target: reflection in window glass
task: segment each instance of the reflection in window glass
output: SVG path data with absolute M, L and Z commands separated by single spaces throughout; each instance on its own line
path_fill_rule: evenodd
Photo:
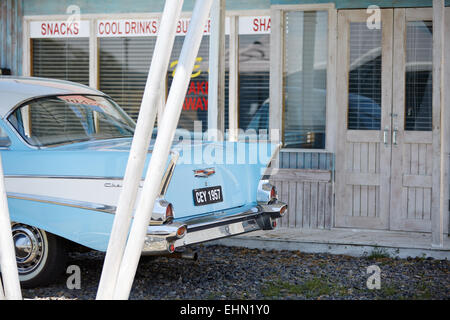
M 268 130 L 269 126 L 269 77 L 270 63 L 269 59 L 270 43 L 270 34 L 250 35 L 239 35 L 239 128 L 245 130 L 252 129 L 259 133 L 259 130 Z
M 326 101 L 327 92 L 326 88 L 327 68 L 327 19 L 328 15 L 326 11 L 303 12 L 298 11 L 285 13 L 284 84 L 284 124 L 283 140 L 285 148 L 325 148 Z
M 348 109 L 348 129 L 353 130 L 380 130 L 381 124 L 381 81 L 382 63 L 381 46 L 382 36 L 381 29 L 368 29 L 366 22 L 352 22 L 350 25 L 350 57 L 349 80 Z
M 198 54 L 194 65 L 194 69 L 191 75 L 191 80 L 188 87 L 179 122 L 177 127 L 190 131 L 194 131 L 194 124 L 196 120 L 201 122 L 202 131 L 206 131 L 208 124 L 208 88 L 209 66 L 209 35 L 204 35 L 202 39 Z M 185 36 L 176 36 L 169 64 L 169 68 L 167 78 L 167 87 L 169 91 L 174 76 L 182 48 Z M 228 62 L 228 55 L 226 55 L 225 70 L 225 123 L 227 126 L 228 96 L 228 77 L 229 73 Z M 225 50 L 228 51 L 228 36 L 226 36 L 225 43 Z
M 406 58 L 405 91 L 405 130 L 428 131 L 432 131 L 432 47 L 432 21 L 415 21 L 407 23 L 406 42 Z

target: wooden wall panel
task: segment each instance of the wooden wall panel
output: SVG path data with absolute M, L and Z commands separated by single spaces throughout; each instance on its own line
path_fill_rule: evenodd
M 331 171 L 319 170 L 285 169 L 279 169 L 276 173 L 271 176 L 271 182 L 277 189 L 280 200 L 288 204 L 288 212 L 286 216 L 279 220 L 280 227 L 295 228 L 320 229 L 330 229 L 332 226 L 333 197 L 332 186 L 332 176 Z
M 0 68 L 6 68 L 10 69 L 12 75 L 22 75 L 22 0 L 2 0 L 0 3 Z

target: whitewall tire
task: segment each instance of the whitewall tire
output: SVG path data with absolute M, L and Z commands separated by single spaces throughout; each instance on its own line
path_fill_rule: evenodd
M 67 255 L 64 241 L 57 236 L 40 229 L 28 225 L 17 223 L 12 223 L 12 230 L 13 240 L 15 247 L 17 264 L 21 286 L 27 288 L 47 285 L 58 278 L 57 276 L 62 272 L 66 262 Z

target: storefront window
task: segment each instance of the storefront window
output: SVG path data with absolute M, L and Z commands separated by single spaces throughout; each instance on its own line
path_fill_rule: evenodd
M 327 75 L 327 48 L 328 38 L 327 33 L 328 11 L 293 11 L 285 13 L 284 19 L 285 24 L 284 73 L 283 79 L 284 97 L 283 141 L 285 148 L 306 148 L 321 149 L 325 148 L 326 103 L 327 91 L 326 85 Z
M 99 40 L 100 53 L 99 58 L 99 89 L 112 97 L 133 119 L 137 120 L 141 101 L 144 91 L 152 56 L 157 38 L 153 36 L 148 37 L 104 37 Z M 209 58 L 209 35 L 204 35 L 201 44 L 196 60 L 178 124 L 178 128 L 194 131 L 196 121 L 200 121 L 202 130 L 207 131 Z M 168 68 L 166 83 L 166 99 L 175 73 L 185 36 L 176 35 Z M 225 104 L 226 116 L 228 112 L 228 67 L 226 67 L 226 81 Z
M 432 21 L 412 21 L 407 23 L 406 42 L 406 62 L 405 85 L 406 94 L 405 95 L 405 130 L 424 131 L 432 131 L 432 64 L 433 50 Z
M 90 43 L 89 21 L 82 20 L 78 34 L 65 32 L 65 38 L 58 38 L 59 34 L 54 34 L 57 26 L 60 33 L 65 22 L 40 21 L 33 24 L 31 29 L 32 61 L 31 75 L 63 79 L 89 85 L 94 85 L 89 63 L 91 44 L 98 53 L 98 89 L 112 97 L 127 113 L 133 120 L 137 120 L 140 106 L 157 38 L 158 18 L 147 19 L 119 19 L 97 20 L 95 30 L 97 37 L 96 44 Z M 252 129 L 257 132 L 268 129 L 269 119 L 269 86 L 270 16 L 243 16 L 238 18 L 239 24 L 239 39 L 238 101 L 239 128 L 245 130 Z M 210 30 L 207 24 L 183 105 L 178 127 L 190 131 L 200 128 L 204 133 L 208 127 L 209 52 Z M 165 99 L 168 96 L 190 20 L 183 18 L 178 21 L 175 41 L 169 63 L 165 86 Z M 228 130 L 229 36 L 229 20 L 226 20 L 225 60 L 225 130 Z M 42 35 L 43 26 L 47 28 L 52 27 L 48 33 Z
M 41 77 L 52 78 L 77 82 L 85 85 L 89 85 L 89 38 L 69 38 L 65 39 L 51 38 L 52 39 L 44 38 L 42 39 L 32 39 L 32 70 L 31 74 L 36 77 Z
M 350 58 L 349 84 L 348 103 L 348 115 L 347 117 L 349 130 L 380 130 L 381 124 L 381 107 L 382 91 L 381 87 L 382 59 L 382 52 L 381 48 L 382 42 L 382 29 L 368 29 L 366 22 L 350 22 Z
M 269 59 L 270 43 L 270 34 L 244 34 L 239 36 L 239 107 L 238 111 L 239 117 L 239 128 L 244 130 L 253 129 L 258 133 L 262 130 L 269 130 L 269 75 L 270 63 Z
M 144 90 L 156 41 L 156 37 L 111 37 L 109 38 L 100 38 L 99 43 L 100 48 L 99 63 L 99 74 L 100 78 L 99 85 L 99 90 L 111 96 L 136 122 L 138 115 Z
M 191 75 L 191 80 L 188 87 L 179 122 L 178 127 L 192 132 L 194 129 L 195 122 L 201 122 L 201 127 L 203 132 L 207 130 L 208 126 L 208 88 L 209 66 L 209 35 L 204 35 L 202 39 L 198 54 L 195 62 L 193 71 Z M 182 48 L 185 36 L 176 36 L 170 60 L 167 78 L 167 87 L 169 91 L 174 76 Z M 226 55 L 225 70 L 225 124 L 228 125 L 228 74 L 228 55 Z M 226 36 L 225 45 L 225 50 L 228 51 L 228 36 Z

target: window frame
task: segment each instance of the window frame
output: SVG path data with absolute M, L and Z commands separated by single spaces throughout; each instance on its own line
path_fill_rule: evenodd
M 240 126 L 239 111 L 239 67 L 240 63 L 239 58 L 239 52 L 240 48 L 239 43 L 239 19 L 242 17 L 263 16 L 267 16 L 271 17 L 271 9 L 266 10 L 229 11 L 231 12 L 227 15 L 230 19 L 229 58 L 229 91 L 228 93 L 229 97 L 228 104 L 229 108 L 228 113 L 228 124 L 229 136 L 228 141 L 239 141 L 240 136 L 239 133 Z M 270 110 L 269 112 L 269 132 L 270 130 Z M 271 21 L 271 33 L 273 29 Z M 271 71 L 269 68 L 269 78 Z M 269 91 L 269 98 L 270 96 L 270 89 Z M 270 36 L 270 42 L 271 40 L 271 34 Z M 257 133 L 259 139 L 259 133 Z
M 284 143 L 284 124 L 283 117 L 285 109 L 284 96 L 284 83 L 283 79 L 284 67 L 284 53 L 285 43 L 284 34 L 285 30 L 284 21 L 285 13 L 295 11 L 328 11 L 328 46 L 327 75 L 326 86 L 327 84 L 325 131 L 325 148 L 321 149 L 293 148 L 281 148 L 282 152 L 336 152 L 336 136 L 337 128 L 335 119 L 337 115 L 336 94 L 336 63 L 337 11 L 334 3 L 326 3 L 324 4 L 286 5 L 271 5 L 271 12 L 272 25 L 271 34 L 271 55 L 270 78 L 270 97 L 269 120 L 269 130 L 279 130 L 279 134 L 272 135 L 270 140 L 276 143 Z

